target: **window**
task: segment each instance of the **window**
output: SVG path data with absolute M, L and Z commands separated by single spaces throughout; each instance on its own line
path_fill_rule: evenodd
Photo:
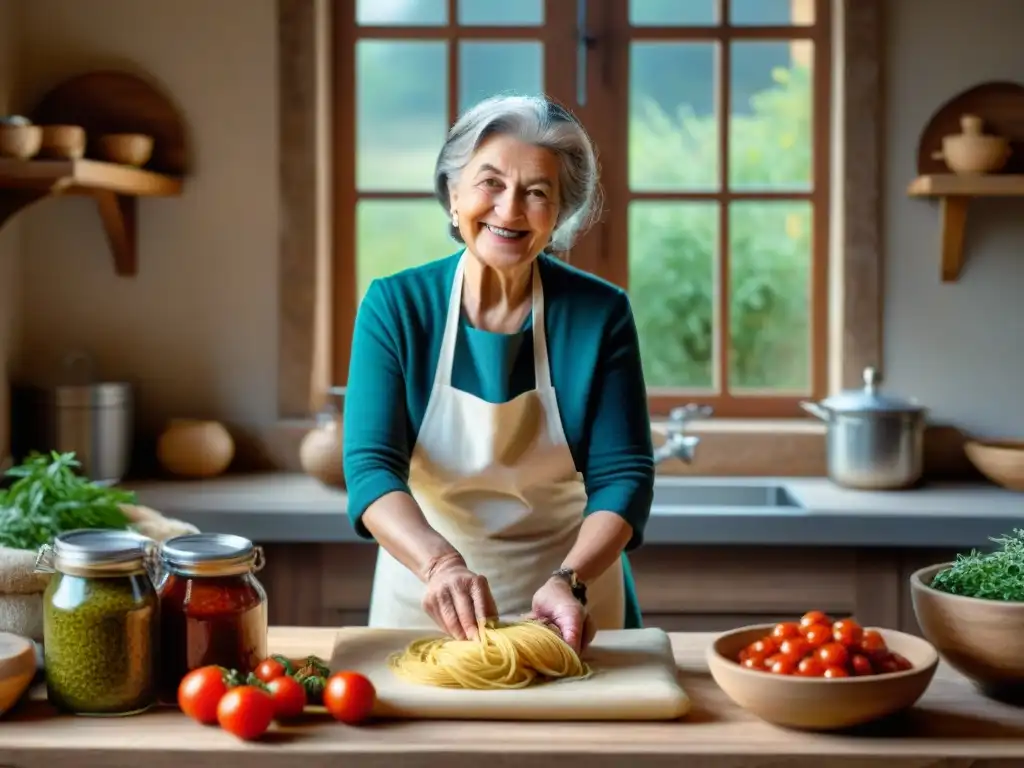
M 333 297 L 340 327 L 350 327 L 356 306 L 371 279 L 439 257 L 456 249 L 431 189 L 433 162 L 449 126 L 459 112 L 485 95 L 506 91 L 549 94 L 580 116 L 599 148 L 606 202 L 604 219 L 573 250 L 571 262 L 628 288 L 638 326 L 653 415 L 685 402 L 706 402 L 725 418 L 798 416 L 800 398 L 824 396 L 827 388 L 830 22 L 829 0 L 350 0 L 336 4 L 337 77 L 353 84 L 335 106 L 334 121 L 343 121 L 343 145 L 335 147 L 339 210 L 351 217 L 335 222 L 336 269 L 348 295 Z M 348 339 L 339 339 L 335 380 L 343 380 L 347 370 Z

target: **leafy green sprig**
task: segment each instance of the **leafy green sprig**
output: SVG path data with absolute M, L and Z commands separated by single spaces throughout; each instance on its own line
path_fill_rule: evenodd
M 959 555 L 953 565 L 937 574 L 933 579 L 930 586 L 938 590 L 957 595 L 1009 602 L 1024 602 L 1024 529 L 1014 529 L 1012 535 L 992 539 L 1000 548 L 990 553 L 982 554 L 973 549 L 968 555 Z
M 4 476 L 15 481 L 5 490 L 0 489 L 0 546 L 32 550 L 49 543 L 61 532 L 82 528 L 128 529 L 129 520 L 119 505 L 136 503 L 134 492 L 101 485 L 84 478 L 75 471 L 82 466 L 73 453 L 52 452 L 48 454 L 32 453 L 23 463 L 8 470 Z

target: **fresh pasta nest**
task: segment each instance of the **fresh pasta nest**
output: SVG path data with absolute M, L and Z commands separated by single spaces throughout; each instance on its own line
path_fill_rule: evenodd
M 522 688 L 545 681 L 586 678 L 591 674 L 590 668 L 556 631 L 544 623 L 534 620 L 509 623 L 492 622 L 480 625 L 479 638 L 475 640 L 458 640 L 448 637 L 419 639 L 389 658 L 389 666 L 395 674 L 413 683 L 439 687 L 481 690 Z

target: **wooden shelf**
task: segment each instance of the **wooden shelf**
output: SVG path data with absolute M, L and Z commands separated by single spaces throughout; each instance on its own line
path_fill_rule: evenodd
M 90 160 L 23 160 L 0 159 L 0 226 L 21 209 L 45 197 L 61 195 L 87 195 L 96 199 L 103 225 L 109 241 L 117 275 L 129 276 L 137 273 L 137 198 L 142 197 L 167 197 L 180 195 L 184 184 L 180 178 L 120 165 Z
M 940 203 L 941 249 L 941 278 L 943 282 L 957 282 L 965 262 L 964 243 L 968 202 L 973 198 L 1008 197 L 1024 197 L 1024 175 L 1012 174 L 999 174 L 972 176 L 949 174 L 933 174 L 916 177 L 909 185 L 907 194 L 912 197 L 938 198 Z

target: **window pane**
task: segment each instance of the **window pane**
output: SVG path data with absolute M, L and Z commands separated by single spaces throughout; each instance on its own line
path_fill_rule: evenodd
M 459 0 L 458 9 L 458 22 L 462 25 L 492 26 L 531 25 L 540 25 L 544 23 L 544 0 Z
M 812 127 L 812 43 L 808 41 L 742 42 L 732 44 L 732 72 L 729 150 L 729 183 L 732 188 L 770 190 L 808 190 L 812 183 L 813 136 Z
M 716 276 L 719 246 L 718 203 L 649 202 L 633 202 L 629 209 L 629 294 L 638 330 L 647 387 L 710 389 L 715 386 L 715 334 Z
M 371 281 L 410 267 L 417 266 L 453 253 L 463 247 L 449 237 L 445 212 L 435 199 L 418 200 L 362 200 L 358 202 L 356 216 L 357 236 L 357 300 L 361 300 Z
M 718 23 L 717 0 L 630 0 L 629 13 L 631 24 L 635 26 L 683 26 L 712 25 Z
M 815 22 L 814 0 L 730 0 L 730 23 L 737 25 L 809 25 Z
M 357 188 L 361 190 L 392 191 L 431 191 L 433 166 L 448 129 L 447 56 L 445 42 L 413 42 L 378 40 L 359 40 L 356 53 Z
M 447 0 L 357 0 L 356 9 L 356 20 L 359 25 L 369 25 L 410 26 L 419 25 L 443 25 L 447 23 Z
M 629 184 L 632 189 L 647 191 L 677 191 L 718 189 L 719 185 L 719 147 L 715 109 L 716 59 L 715 43 L 655 43 L 631 43 L 629 110 Z
M 759 201 L 735 203 L 730 207 L 730 297 L 729 390 L 766 390 L 774 394 L 785 391 L 804 395 L 810 390 L 811 354 L 810 311 L 810 280 L 812 260 L 812 219 L 810 202 Z
M 503 92 L 527 95 L 538 95 L 544 92 L 543 73 L 543 45 L 539 42 L 527 41 L 472 42 L 460 42 L 459 51 L 459 111 L 465 110 L 483 98 Z

